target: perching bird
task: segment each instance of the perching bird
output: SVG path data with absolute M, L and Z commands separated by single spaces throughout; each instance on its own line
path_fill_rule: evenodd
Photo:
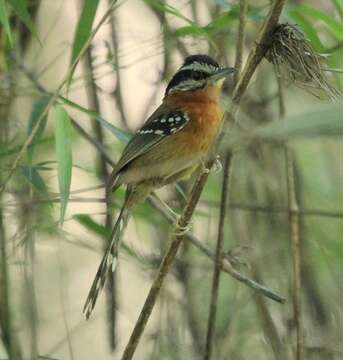
M 83 310 L 88 318 L 93 310 L 99 293 L 104 285 L 108 271 L 116 269 L 119 243 L 127 223 L 133 205 L 145 200 L 153 190 L 187 177 L 193 173 L 206 158 L 208 151 L 215 140 L 218 133 L 223 115 L 219 102 L 224 78 L 234 72 L 234 68 L 223 68 L 217 62 L 207 55 L 194 55 L 186 58 L 184 63 L 172 78 L 166 89 L 163 102 L 131 139 L 123 151 L 122 155 L 110 176 L 107 188 L 109 192 L 113 192 L 121 185 L 127 185 L 126 197 L 118 218 L 113 228 L 110 241 L 97 272 Z

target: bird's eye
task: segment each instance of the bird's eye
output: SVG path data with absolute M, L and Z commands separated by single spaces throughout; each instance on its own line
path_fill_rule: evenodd
M 193 79 L 196 80 L 201 80 L 202 79 L 202 75 L 198 72 L 194 72 L 193 75 Z

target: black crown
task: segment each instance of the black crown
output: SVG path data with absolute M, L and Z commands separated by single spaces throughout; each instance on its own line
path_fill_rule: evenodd
M 183 66 L 189 65 L 195 62 L 202 63 L 206 64 L 211 65 L 218 68 L 220 67 L 219 65 L 214 59 L 207 55 L 203 55 L 197 54 L 199 55 L 193 55 L 189 56 L 186 58 Z

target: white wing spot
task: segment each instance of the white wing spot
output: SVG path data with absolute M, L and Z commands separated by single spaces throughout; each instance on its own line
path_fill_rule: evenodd
M 172 117 L 171 116 L 168 120 L 169 123 L 170 121 L 170 123 L 175 121 L 176 120 Z
M 163 117 L 160 121 L 161 123 L 165 123 L 166 121 L 165 117 L 164 119 Z
M 161 130 L 155 130 L 155 132 L 154 133 L 158 135 L 163 135 L 164 132 Z
M 171 133 L 173 133 L 178 129 L 174 127 L 175 128 L 171 128 L 170 132 L 171 130 Z

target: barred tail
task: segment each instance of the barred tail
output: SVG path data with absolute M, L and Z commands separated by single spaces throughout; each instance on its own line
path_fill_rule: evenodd
M 100 292 L 104 286 L 108 272 L 111 269 L 113 273 L 115 271 L 118 259 L 118 250 L 120 246 L 120 242 L 124 231 L 127 225 L 129 218 L 129 214 L 128 199 L 131 195 L 127 194 L 126 199 L 123 205 L 112 231 L 109 245 L 106 251 L 100 264 L 94 279 L 90 290 L 83 308 L 83 313 L 85 313 L 87 320 L 92 312 Z

